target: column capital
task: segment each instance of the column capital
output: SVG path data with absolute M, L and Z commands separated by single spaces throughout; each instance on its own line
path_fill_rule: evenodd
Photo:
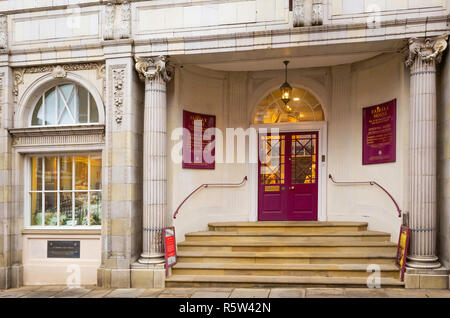
M 434 61 L 439 63 L 441 60 L 443 52 L 447 49 L 448 43 L 447 44 L 448 37 L 448 33 L 440 36 L 431 38 L 411 38 L 409 41 L 409 55 L 406 61 L 406 66 L 411 67 L 417 59 L 418 58 L 425 62 L 430 62 Z
M 136 57 L 135 56 L 135 62 L 136 60 L 135 68 L 138 73 L 141 80 L 145 81 L 147 79 L 154 80 L 159 74 L 165 82 L 169 82 L 173 76 L 173 70 L 169 63 L 167 56 L 163 56 L 147 58 Z

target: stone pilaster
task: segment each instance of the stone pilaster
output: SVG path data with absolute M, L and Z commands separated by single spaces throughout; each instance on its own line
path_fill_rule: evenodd
M 166 169 L 167 151 L 166 147 L 167 141 L 167 130 L 166 119 L 167 115 L 166 90 L 166 83 L 171 80 L 172 73 L 167 66 L 167 61 L 165 56 L 154 58 L 136 58 L 136 63 L 135 67 L 141 79 L 145 81 L 145 98 L 143 144 L 143 251 L 138 263 L 145 264 L 159 264 L 164 262 L 164 254 L 162 240 L 162 230 L 166 225 L 167 189 L 167 180 Z
M 437 202 L 436 157 L 436 136 L 437 132 L 436 123 L 437 118 L 436 113 L 436 65 L 441 61 L 442 53 L 446 50 L 448 35 L 435 38 L 419 39 L 411 39 L 409 43 L 410 53 L 406 63 L 411 70 L 410 87 L 410 140 L 409 191 L 410 211 L 409 224 L 411 228 L 410 253 L 407 266 L 411 268 L 426 269 L 440 268 L 440 264 L 436 252 L 437 216 L 436 206 Z

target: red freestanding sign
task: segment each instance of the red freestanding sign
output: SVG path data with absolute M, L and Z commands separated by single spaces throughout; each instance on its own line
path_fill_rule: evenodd
M 410 235 L 410 228 L 406 226 L 401 226 L 398 245 L 397 252 L 396 261 L 396 265 L 400 268 L 401 272 L 401 280 L 403 283 L 404 279 L 404 275 L 406 267 L 406 261 L 408 250 Z
M 365 108 L 363 110 L 363 165 L 391 163 L 396 161 L 396 100 L 391 101 L 383 104 Z
M 195 113 L 183 110 L 183 142 L 182 169 L 215 169 L 215 136 L 216 116 Z
M 164 228 L 162 232 L 163 238 L 164 248 L 165 254 L 166 276 L 168 276 L 169 271 L 169 267 L 170 267 L 174 266 L 177 262 L 176 245 L 175 232 L 175 228 L 173 227 L 167 227 L 169 228 Z

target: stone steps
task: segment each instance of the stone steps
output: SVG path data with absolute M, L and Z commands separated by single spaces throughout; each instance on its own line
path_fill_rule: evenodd
M 178 251 L 182 252 L 187 251 L 205 251 L 244 252 L 370 252 L 396 252 L 396 244 L 389 242 L 335 242 L 323 241 L 307 242 L 299 240 L 290 242 L 276 241 L 252 241 L 230 242 L 217 241 L 203 242 L 192 242 L 188 241 L 178 244 Z
M 172 275 L 238 275 L 261 276 L 292 276 L 315 277 L 369 277 L 373 272 L 369 264 L 246 264 L 224 263 L 192 263 L 179 263 L 174 266 L 172 270 Z M 379 265 L 381 277 L 399 278 L 399 271 L 396 266 L 388 264 Z
M 276 232 L 294 233 L 309 232 L 313 231 L 317 233 L 324 233 L 332 231 L 334 232 L 343 231 L 363 231 L 367 230 L 368 223 L 362 222 L 229 222 L 227 223 L 211 223 L 208 225 L 210 231 L 241 232 L 260 232 L 262 231 L 267 233 Z
M 346 287 L 367 288 L 367 278 L 351 277 L 314 277 L 276 276 L 259 276 L 237 275 L 174 275 L 166 280 L 166 287 L 244 287 L 248 288 L 259 287 L 336 287 Z M 381 278 L 381 286 L 384 288 L 396 288 L 404 286 L 398 279 L 390 278 Z
M 300 241 L 347 241 L 390 241 L 390 234 L 381 232 L 371 231 L 352 231 L 348 232 L 342 231 L 330 231 L 323 233 L 318 233 L 311 230 L 310 232 L 302 232 L 298 233 L 288 232 L 276 232 L 268 233 L 263 231 L 253 232 L 240 232 L 218 231 L 211 231 L 188 233 L 185 235 L 186 241 L 192 242 L 195 241 L 201 241 L 205 242 L 216 241 L 234 242 L 251 241 L 265 242 L 266 241 L 279 241 L 288 242 L 292 241 L 296 242 Z
M 186 240 L 178 244 L 178 264 L 172 268 L 172 276 L 166 279 L 166 286 L 171 287 L 308 287 L 316 286 L 367 287 L 367 280 L 373 273 L 373 265 L 379 265 L 382 287 L 400 287 L 404 285 L 399 281 L 399 272 L 395 265 L 396 245 L 390 241 L 390 234 L 367 230 L 367 223 L 359 222 L 229 222 L 227 223 L 209 223 L 209 231 L 185 234 Z
M 224 252 L 202 251 L 184 251 L 178 253 L 178 262 L 225 263 L 233 262 L 236 263 L 247 263 L 284 264 L 394 264 L 395 252 L 360 253 L 338 252 L 292 252 L 288 253 L 284 252 Z

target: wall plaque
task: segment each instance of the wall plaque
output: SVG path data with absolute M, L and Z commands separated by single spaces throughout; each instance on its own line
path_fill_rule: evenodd
M 215 169 L 215 136 L 216 116 L 196 113 L 183 110 L 183 155 L 182 168 L 187 169 Z
M 80 241 L 47 241 L 47 258 L 80 258 Z
M 365 108 L 363 110 L 363 165 L 389 163 L 396 161 L 396 99 L 387 103 Z

